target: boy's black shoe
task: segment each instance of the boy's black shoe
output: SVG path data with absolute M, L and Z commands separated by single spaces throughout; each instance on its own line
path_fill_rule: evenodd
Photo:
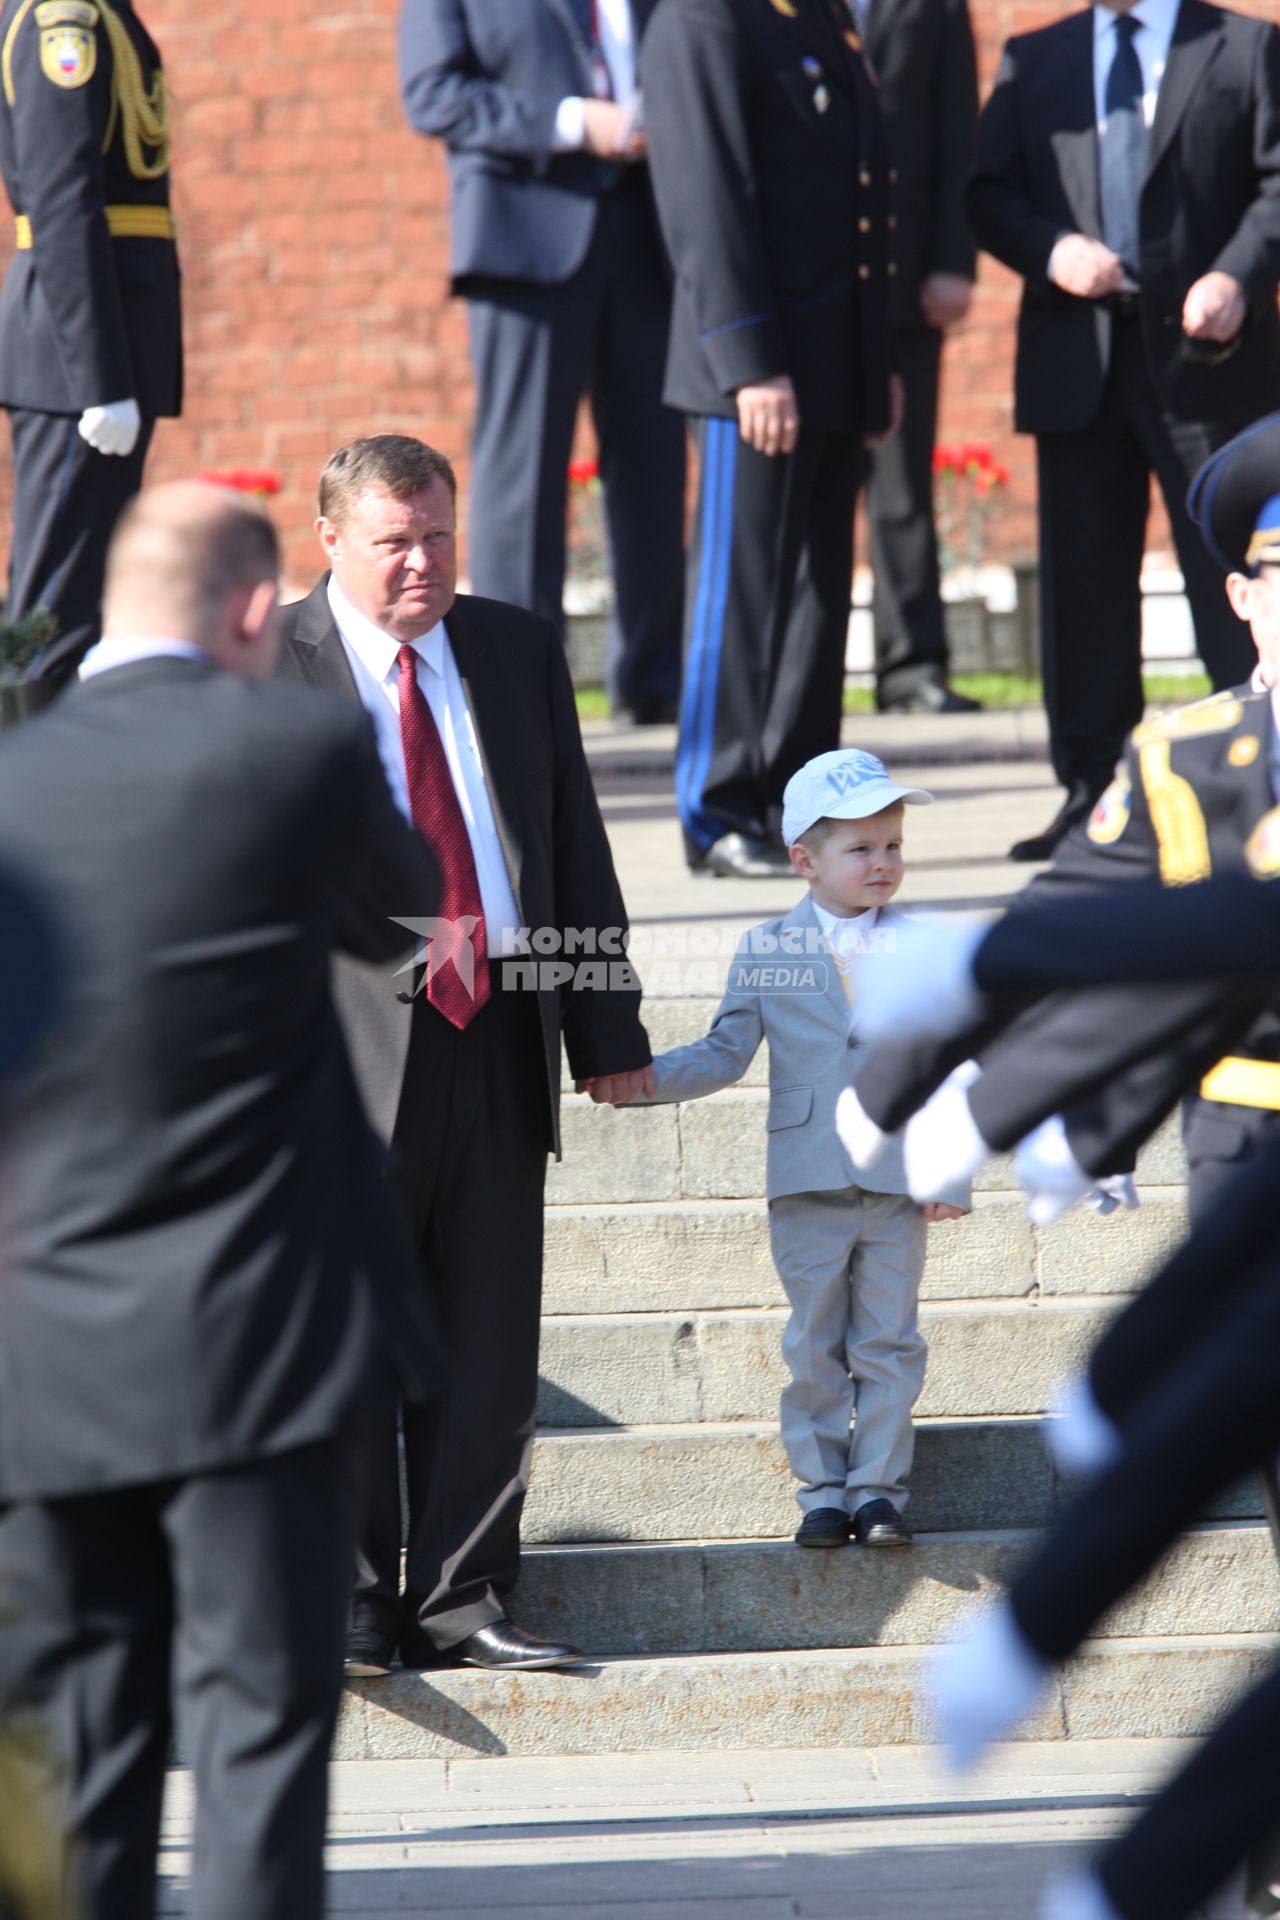
M 795 1543 L 800 1547 L 825 1549 L 841 1547 L 847 1544 L 850 1531 L 850 1522 L 844 1509 L 824 1507 L 807 1512 L 794 1537 Z
M 910 1545 L 912 1538 L 911 1531 L 900 1514 L 886 1498 L 877 1498 L 860 1506 L 852 1518 L 852 1532 L 859 1544 L 865 1547 L 889 1547 Z

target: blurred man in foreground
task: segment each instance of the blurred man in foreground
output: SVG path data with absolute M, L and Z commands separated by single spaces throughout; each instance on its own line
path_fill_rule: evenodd
M 396 1369 L 408 1394 L 430 1389 L 435 1355 L 408 1302 L 409 1261 L 383 1188 L 381 1155 L 359 1103 L 328 990 L 332 949 L 391 963 L 410 938 L 385 915 L 388 898 L 409 915 L 436 910 L 436 864 L 396 816 L 362 715 L 263 681 L 276 663 L 277 542 L 266 519 L 223 491 L 186 482 L 146 494 L 125 513 L 108 557 L 105 638 L 85 663 L 83 682 L 0 750 L 0 860 L 58 880 L 57 904 L 75 970 L 60 1026 L 13 1101 L 6 1149 L 7 1268 L 0 1324 L 0 1584 L 12 1692 L 45 1713 L 63 1758 L 80 1909 L 93 1920 L 153 1913 L 160 1806 L 177 1692 L 198 1795 L 190 1908 L 202 1920 L 314 1920 L 321 1912 L 327 1759 L 340 1691 L 342 1634 L 353 1544 L 345 1440 Z

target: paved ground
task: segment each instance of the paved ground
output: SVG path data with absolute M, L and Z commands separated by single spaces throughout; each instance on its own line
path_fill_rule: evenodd
M 960 1785 L 941 1774 L 935 1750 L 916 1748 L 789 1753 L 764 1752 L 573 1759 L 339 1763 L 334 1770 L 330 1906 L 346 1920 L 392 1913 L 443 1920 L 490 1914 L 517 1920 L 908 1920 L 1032 1920 L 1044 1879 L 1122 1828 L 1149 1789 L 1188 1747 L 1184 1741 L 1009 1744 L 973 1780 Z M 166 1825 L 166 1914 L 182 1914 L 190 1794 L 186 1775 L 174 1774 Z M 1208 1920 L 1238 1920 L 1244 1908 L 1230 1888 L 1203 1910 Z
M 845 720 L 844 739 L 880 754 L 896 777 L 936 792 L 937 805 L 910 809 L 907 818 L 907 880 L 899 898 L 905 903 L 944 905 L 954 909 L 989 910 L 1024 883 L 1030 872 L 1004 857 L 1013 840 L 1048 824 L 1061 795 L 1047 762 L 1043 713 L 1029 710 L 953 717 L 858 716 Z M 593 721 L 583 729 L 631 917 L 636 958 L 646 975 L 650 958 L 670 959 L 688 953 L 695 928 L 704 930 L 708 954 L 715 928 L 739 929 L 784 909 L 797 897 L 798 886 L 789 880 L 748 882 L 692 876 L 686 868 L 672 797 L 673 729 L 624 730 Z M 649 990 L 689 991 L 672 967 L 664 967 Z M 719 993 L 719 982 L 694 981 L 694 990 Z

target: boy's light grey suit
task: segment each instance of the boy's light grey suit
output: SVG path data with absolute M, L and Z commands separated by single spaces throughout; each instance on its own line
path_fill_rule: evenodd
M 839 967 L 824 943 L 812 900 L 807 896 L 788 913 L 745 933 L 731 964 L 724 999 L 706 1036 L 654 1060 L 659 1103 L 703 1097 L 741 1080 L 764 1039 L 769 1043 L 767 1186 L 772 1253 L 792 1308 L 782 1350 L 792 1377 L 781 1399 L 781 1429 L 803 1508 L 858 1505 L 882 1495 L 902 1509 L 912 1452 L 911 1411 L 923 1381 L 925 1349 L 916 1324 L 916 1297 L 924 1256 L 924 1217 L 908 1196 L 900 1144 L 895 1138 L 870 1173 L 857 1173 L 835 1131 L 836 1098 L 852 1078 L 857 1036 Z M 884 941 L 905 916 L 882 909 L 870 940 Z M 967 1188 L 945 1197 L 967 1207 Z M 852 1448 L 848 1429 L 856 1407 L 857 1421 Z

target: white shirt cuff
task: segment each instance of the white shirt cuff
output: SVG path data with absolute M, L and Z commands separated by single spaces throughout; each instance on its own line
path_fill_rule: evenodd
M 564 152 L 580 150 L 583 145 L 585 125 L 585 100 L 581 97 L 571 96 L 562 100 L 557 108 L 552 144 L 552 152 Z

